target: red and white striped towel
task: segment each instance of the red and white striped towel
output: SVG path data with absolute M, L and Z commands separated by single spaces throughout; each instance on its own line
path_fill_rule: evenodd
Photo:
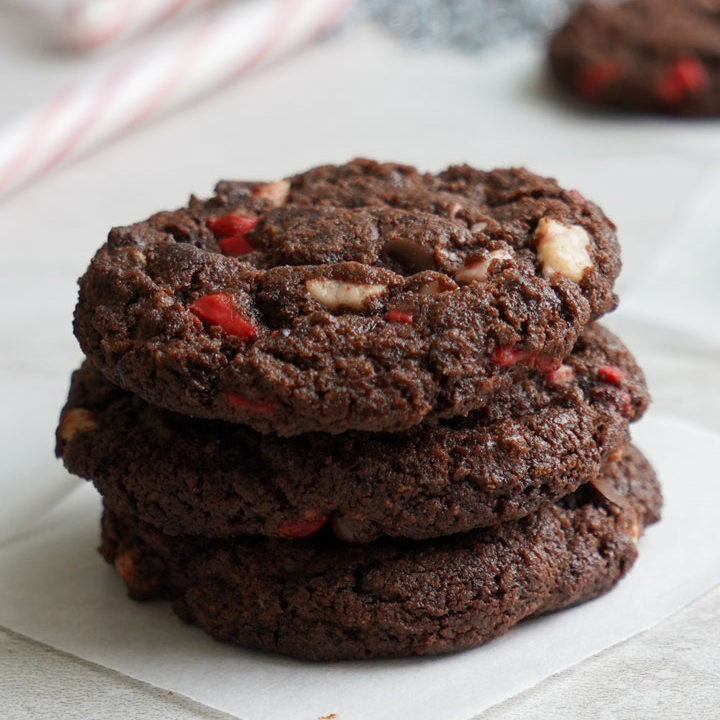
M 282 57 L 315 37 L 334 24 L 353 0 L 247 0 L 222 4 L 158 40 L 156 44 L 142 54 L 126 53 L 103 71 L 87 77 L 62 90 L 47 102 L 16 121 L 0 129 L 0 197 L 13 192 L 33 179 L 144 122 L 188 103 L 223 84 L 233 81 L 251 69 Z M 130 0 L 116 0 L 134 5 Z

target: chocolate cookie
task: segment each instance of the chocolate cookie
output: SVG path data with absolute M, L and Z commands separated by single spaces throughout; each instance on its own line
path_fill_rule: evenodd
M 720 2 L 716 0 L 630 0 L 623 3 L 585 3 L 578 8 L 552 40 L 550 50 L 551 67 L 560 82 L 578 96 L 595 103 L 629 110 L 699 116 L 720 114 Z
M 627 443 L 627 423 L 641 415 L 649 401 L 643 375 L 624 346 L 609 331 L 590 325 L 561 369 L 549 374 L 534 373 L 467 418 L 432 422 L 398 434 L 349 432 L 339 436 L 319 433 L 290 438 L 262 435 L 245 426 L 189 418 L 156 408 L 112 385 L 88 364 L 74 374 L 67 406 L 63 411 L 57 435 L 57 451 L 71 472 L 91 480 L 119 512 L 135 514 L 169 534 L 189 534 L 216 537 L 252 533 L 284 537 L 310 536 L 328 522 L 343 540 L 368 541 L 382 534 L 418 538 L 452 534 L 517 518 L 595 478 L 609 455 Z
M 609 590 L 627 571 L 636 557 L 635 543 L 645 525 L 658 519 L 661 498 L 653 471 L 637 450 L 631 449 L 623 461 L 613 464 L 595 487 L 588 485 L 554 504 L 548 504 L 524 519 L 467 534 L 430 541 L 387 541 L 364 545 L 341 545 L 328 533 L 295 541 L 253 537 L 213 541 L 200 538 L 170 537 L 106 506 L 101 553 L 118 569 L 134 599 L 169 598 L 180 618 L 198 625 L 218 639 L 313 660 L 325 660 L 433 654 L 473 647 L 502 634 L 521 620 L 590 599 Z
M 188 208 L 158 214 L 144 222 L 113 230 L 81 280 L 74 330 L 87 357 L 113 382 L 155 404 L 188 415 L 248 424 L 259 431 L 290 435 L 316 430 L 337 434 L 348 430 L 399 431 L 431 418 L 462 415 L 485 404 L 519 375 L 519 368 L 557 368 L 587 322 L 616 306 L 612 285 L 621 265 L 614 226 L 595 205 L 549 180 L 520 169 L 483 172 L 466 166 L 452 167 L 437 175 L 420 174 L 412 167 L 357 160 L 346 165 L 321 167 L 277 183 L 221 182 L 210 200 L 191 199 Z

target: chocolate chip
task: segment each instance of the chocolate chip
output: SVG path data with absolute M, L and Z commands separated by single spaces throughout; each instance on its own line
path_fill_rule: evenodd
M 377 535 L 377 528 L 370 522 L 366 520 L 359 520 L 347 515 L 340 515 L 333 518 L 332 523 L 333 530 L 339 539 L 346 542 L 366 542 Z
M 626 509 L 630 506 L 628 500 L 620 493 L 616 490 L 608 480 L 603 477 L 598 477 L 590 483 L 595 490 L 606 500 L 622 509 Z
M 413 274 L 425 270 L 433 269 L 435 267 L 434 256 L 434 249 L 420 245 L 410 240 L 398 236 L 387 241 L 383 248 L 382 253 L 385 259 L 389 258 L 394 261 L 400 264 L 404 269 Z

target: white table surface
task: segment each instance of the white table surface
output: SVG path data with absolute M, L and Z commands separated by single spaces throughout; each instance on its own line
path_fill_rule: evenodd
M 1 324 L 0 383 L 11 390 L 32 382 L 48 386 L 49 406 L 60 408 L 69 373 L 81 356 L 69 328 L 77 279 L 110 226 L 138 219 L 160 208 L 181 205 L 189 192 L 208 193 L 219 176 L 273 178 L 322 162 L 342 161 L 357 154 L 406 161 L 434 170 L 457 160 L 483 166 L 521 164 L 556 177 L 600 203 L 619 224 L 627 267 L 618 288 L 627 301 L 608 322 L 627 341 L 647 371 L 657 408 L 720 432 L 720 302 L 720 230 L 706 215 L 688 219 L 701 191 L 720 182 L 720 126 L 714 122 L 693 123 L 647 119 L 622 119 L 587 113 L 555 98 L 539 68 L 541 49 L 518 45 L 484 55 L 464 56 L 448 52 L 418 53 L 403 47 L 369 27 L 357 27 L 308 50 L 288 62 L 248 78 L 192 108 L 139 131 L 45 179 L 0 205 L 0 276 Z M 483 713 L 482 718 L 559 718 L 718 717 L 720 713 L 720 589 L 716 589 L 664 622 Z M 217 718 L 222 714 L 0 629 L 0 713 L 7 718 Z M 43 51 L 20 22 L 0 12 L 0 122 L 12 117 L 78 70 L 78 61 Z M 707 333 L 678 321 L 673 311 L 651 312 L 669 300 L 714 325 Z M 49 478 L 35 478 L 39 495 L 53 493 Z

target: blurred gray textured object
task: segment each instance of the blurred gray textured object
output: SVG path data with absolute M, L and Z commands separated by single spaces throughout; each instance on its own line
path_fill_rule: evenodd
M 578 4 L 579 0 L 363 0 L 371 17 L 390 32 L 422 47 L 451 46 L 467 51 L 475 51 L 517 36 L 543 33 L 555 27 L 563 20 L 571 6 Z

